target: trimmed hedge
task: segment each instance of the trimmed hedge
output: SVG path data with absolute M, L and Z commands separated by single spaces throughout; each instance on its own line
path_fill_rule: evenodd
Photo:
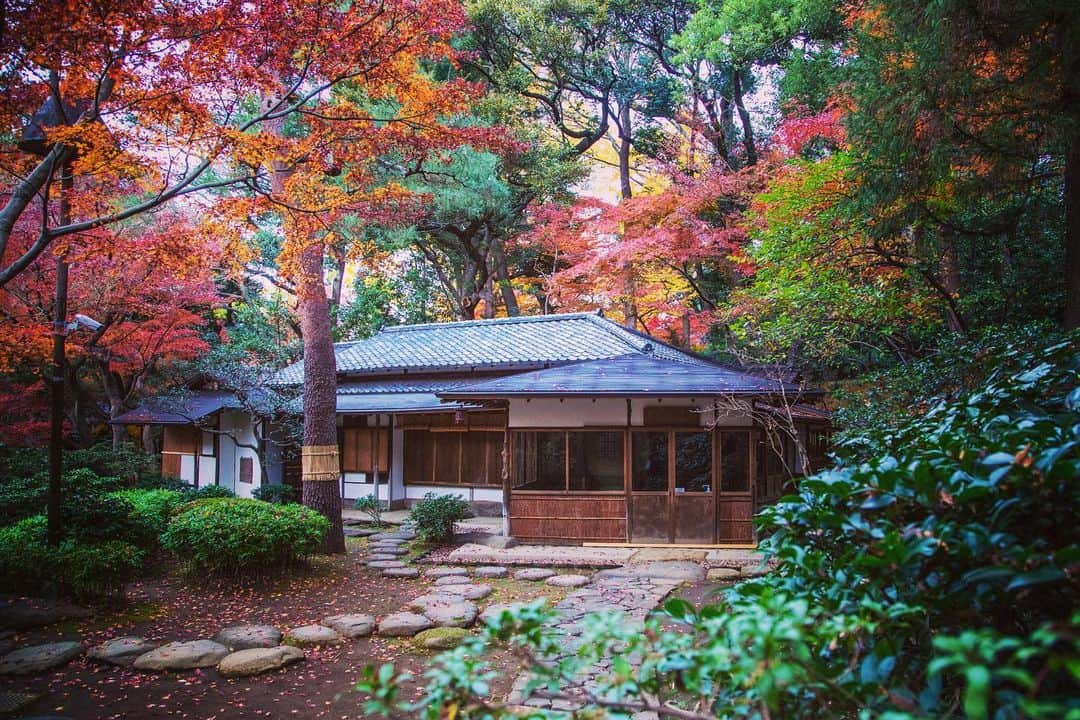
M 416 523 L 417 532 L 428 542 L 437 543 L 444 543 L 453 540 L 454 525 L 457 521 L 472 517 L 470 506 L 461 496 L 455 495 L 438 496 L 429 492 L 411 508 L 409 517 Z
M 129 516 L 145 527 L 153 536 L 155 546 L 160 535 L 164 532 L 173 514 L 185 501 L 184 495 L 176 491 L 160 489 L 145 490 L 141 489 L 130 489 L 110 493 L 108 497 L 122 500 L 131 506 Z
M 22 520 L 11 526 L 0 528 L 0 584 L 8 591 L 42 594 L 57 593 L 71 596 L 80 601 L 95 601 L 122 597 L 125 583 L 139 576 L 145 552 L 132 543 L 117 539 L 94 541 L 79 541 L 73 538 L 64 539 L 57 547 L 51 548 L 46 545 L 47 520 L 43 515 L 36 515 Z
M 173 518 L 161 538 L 163 544 L 192 572 L 234 575 L 270 572 L 298 564 L 315 551 L 329 530 L 330 524 L 325 517 L 307 507 L 293 504 L 281 505 L 250 499 L 224 498 L 203 500 L 186 504 Z

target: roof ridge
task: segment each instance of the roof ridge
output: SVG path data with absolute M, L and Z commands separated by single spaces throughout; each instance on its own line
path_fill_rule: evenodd
M 691 360 L 703 361 L 718 367 L 727 367 L 712 358 L 698 352 L 677 346 L 644 332 L 625 326 L 610 319 L 601 314 L 590 316 L 595 318 L 594 322 L 612 335 L 622 340 L 639 352 L 646 352 L 646 347 L 650 345 L 660 345 Z M 642 341 L 642 346 L 637 346 L 624 336 L 626 334 L 633 335 Z
M 434 328 L 461 327 L 495 324 L 531 323 L 591 317 L 597 316 L 595 312 L 577 312 L 573 313 L 560 313 L 536 315 L 526 315 L 453 321 L 449 322 L 434 322 L 398 325 L 385 327 L 379 332 L 404 332 Z

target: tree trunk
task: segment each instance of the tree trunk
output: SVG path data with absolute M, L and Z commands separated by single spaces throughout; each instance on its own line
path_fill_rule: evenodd
M 342 506 L 336 420 L 336 363 L 330 325 L 329 304 L 324 283 L 323 262 L 324 244 L 309 237 L 300 259 L 301 276 L 298 280 L 298 314 L 302 328 L 304 373 L 303 401 L 302 502 L 327 517 L 332 526 L 319 550 L 323 553 L 343 553 L 345 549 L 342 521 Z
M 620 181 L 620 194 L 623 199 L 628 199 L 632 197 L 632 193 L 630 173 L 631 133 L 631 126 L 630 103 L 628 101 L 620 105 L 619 112 L 619 135 L 618 162 Z
M 946 321 L 948 328 L 954 332 L 966 334 L 967 330 L 965 321 L 961 315 L 955 301 L 959 296 L 961 288 L 956 243 L 956 236 L 954 231 L 947 228 L 942 228 L 942 263 L 941 268 L 943 289 L 951 299 L 946 308 Z
M 514 289 L 510 281 L 506 260 L 500 241 L 496 239 L 492 241 L 491 252 L 495 274 L 506 310 L 508 316 L 515 317 L 520 315 L 520 310 Z
M 1065 269 L 1066 301 L 1064 319 L 1066 327 L 1070 329 L 1080 327 L 1080 131 L 1074 130 L 1066 152 L 1064 179 L 1065 210 L 1066 218 L 1065 245 Z
M 741 73 L 737 68 L 733 73 L 732 82 L 734 103 L 738 112 L 743 133 L 743 143 L 745 148 L 747 165 L 755 165 L 758 159 L 750 115 L 744 106 Z

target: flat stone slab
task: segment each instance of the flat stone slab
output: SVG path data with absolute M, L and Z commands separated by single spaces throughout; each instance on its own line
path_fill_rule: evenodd
M 733 568 L 720 567 L 718 568 L 711 568 L 707 573 L 707 579 L 713 581 L 728 581 L 742 579 L 743 575 L 741 571 Z
M 384 540 L 382 539 L 405 541 L 416 539 L 416 533 L 408 530 L 398 530 L 391 532 L 385 532 L 375 533 L 369 537 L 373 540 Z
M 347 638 L 353 639 L 370 635 L 376 626 L 376 621 L 374 615 L 364 614 L 341 614 L 323 618 L 320 623 L 330 628 Z
M 441 605 L 443 606 L 461 602 L 465 599 L 461 596 L 442 592 L 434 592 L 419 596 L 408 603 L 407 607 L 411 610 L 413 610 L 423 613 L 430 607 Z
M 739 569 L 744 572 L 763 569 L 764 557 L 757 549 L 736 549 L 720 548 L 708 551 L 705 558 L 706 562 L 712 567 L 726 567 Z
M 589 584 L 591 580 L 588 576 L 575 574 L 566 574 L 564 575 L 554 575 L 546 579 L 545 583 L 552 586 L 572 588 L 579 587 Z
M 629 561 L 637 549 L 631 548 L 585 547 L 564 546 L 520 545 L 508 548 L 492 548 L 474 543 L 467 543 L 453 550 L 447 558 L 447 563 L 456 564 L 563 566 L 596 567 L 613 567 L 622 565 Z
M 493 566 L 482 566 L 475 568 L 473 572 L 474 576 L 482 578 L 502 578 L 508 575 L 507 567 L 495 565 Z
M 526 606 L 529 603 L 523 602 L 507 602 L 505 603 L 495 603 L 487 607 L 478 617 L 481 621 L 486 623 L 492 621 L 501 615 L 502 612 L 516 610 Z
M 284 643 L 304 647 L 339 644 L 344 639 L 335 629 L 317 624 L 312 624 L 291 629 L 285 634 Z
M 424 573 L 426 577 L 434 578 L 438 578 L 460 576 L 468 576 L 468 570 L 462 567 L 438 566 L 427 569 Z
M 699 582 L 706 579 L 706 571 L 700 564 L 688 561 L 656 561 L 603 570 L 597 573 L 597 578 L 636 578 L 669 580 L 681 582 Z
M 402 556 L 408 553 L 407 549 L 399 546 L 389 545 L 380 545 L 378 546 L 372 546 L 370 550 L 372 554 L 376 554 L 396 556 Z
M 374 569 L 384 569 L 402 568 L 407 567 L 405 563 L 399 560 L 376 560 L 374 561 L 368 561 L 367 566 Z
M 414 641 L 422 648 L 432 650 L 444 650 L 453 648 L 460 644 L 470 634 L 465 629 L 454 627 L 438 627 L 420 632 L 414 637 Z
M 369 539 L 376 545 L 399 546 L 409 541 L 398 537 L 393 537 L 371 536 Z
M 474 623 L 478 614 L 478 609 L 475 603 L 459 598 L 458 602 L 447 604 L 437 604 L 429 606 L 423 613 L 438 627 L 469 627 Z
M 279 645 L 282 638 L 282 632 L 273 626 L 253 624 L 243 624 L 224 628 L 213 637 L 214 641 L 224 645 L 234 651 L 256 648 L 271 648 Z
M 514 579 L 528 581 L 539 581 L 544 580 L 555 575 L 555 571 L 547 568 L 524 568 L 513 573 Z
M 383 570 L 382 574 L 387 577 L 404 578 L 414 578 L 419 576 L 419 570 L 415 568 L 403 567 L 399 568 L 392 568 Z
M 221 660 L 218 666 L 218 672 L 227 677 L 237 677 L 250 676 L 277 669 L 304 659 L 304 651 L 299 648 L 287 645 L 268 648 L 250 648 L 231 653 Z
M 491 586 L 480 584 L 458 584 L 456 585 L 447 585 L 440 588 L 440 592 L 444 592 L 460 596 L 468 600 L 479 600 L 484 598 L 491 594 L 492 590 Z
M 378 631 L 381 635 L 393 637 L 413 636 L 422 631 L 432 628 L 434 625 L 431 620 L 424 615 L 410 612 L 402 612 L 387 616 L 378 624 Z
M 24 647 L 8 653 L 0 659 L 0 674 L 27 674 L 41 672 L 65 664 L 83 653 L 85 649 L 81 642 L 57 642 L 46 644 Z
M 376 561 L 390 561 L 401 562 L 398 555 L 384 553 L 373 553 L 367 556 L 367 563 L 369 564 Z
M 680 561 L 703 562 L 708 551 L 704 549 L 698 549 L 675 547 L 668 548 L 641 548 L 636 551 L 630 560 L 630 564 L 639 564 L 647 562 L 664 561 Z
M 437 578 L 434 583 L 434 586 L 439 587 L 449 585 L 454 585 L 471 584 L 472 582 L 470 578 L 466 575 L 451 575 Z
M 211 640 L 196 640 L 183 642 L 171 642 L 136 658 L 132 666 L 139 670 L 162 671 L 186 670 L 214 666 L 230 653 L 227 647 Z
M 157 648 L 159 644 L 138 636 L 124 636 L 109 640 L 92 648 L 88 652 L 88 657 L 95 660 L 121 666 L 130 666 L 136 658 Z

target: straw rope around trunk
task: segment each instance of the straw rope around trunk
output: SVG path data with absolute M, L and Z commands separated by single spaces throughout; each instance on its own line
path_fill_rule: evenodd
M 302 482 L 337 482 L 340 477 L 339 451 L 337 445 L 324 445 L 320 446 L 302 446 Z

